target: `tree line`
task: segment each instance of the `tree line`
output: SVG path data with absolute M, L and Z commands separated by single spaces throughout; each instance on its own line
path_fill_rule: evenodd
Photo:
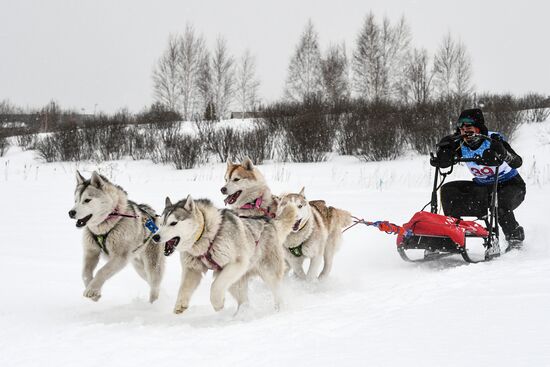
M 403 16 L 393 24 L 387 16 L 379 21 L 371 11 L 365 17 L 356 37 L 350 57 L 344 42 L 332 44 L 322 53 L 319 36 L 312 21 L 308 21 L 296 45 L 289 63 L 282 102 L 302 102 L 314 98 L 332 106 L 353 97 L 367 101 L 390 101 L 404 103 L 423 103 L 440 98 L 452 98 L 460 104 L 473 92 L 471 62 L 465 44 L 448 33 L 444 36 L 432 57 L 426 49 L 413 47 L 411 30 Z M 237 61 L 228 51 L 226 41 L 219 37 L 212 52 L 207 49 L 204 37 L 198 34 L 193 27 L 188 25 L 183 34 L 170 35 L 165 49 L 152 72 L 155 101 L 180 114 L 187 120 L 199 118 L 219 120 L 227 117 L 231 105 L 243 112 L 257 110 L 259 101 L 258 91 L 260 82 L 256 72 L 255 58 L 248 49 Z

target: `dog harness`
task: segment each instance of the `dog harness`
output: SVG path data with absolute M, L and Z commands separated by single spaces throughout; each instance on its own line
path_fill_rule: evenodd
M 289 248 L 288 249 L 290 253 L 296 257 L 300 257 L 303 256 L 302 247 L 303 244 L 299 244 L 301 245 L 295 247 Z
M 270 206 L 266 209 L 261 207 L 261 205 L 263 201 L 262 196 L 260 196 L 252 202 L 247 203 L 240 207 L 240 209 L 256 209 L 262 211 L 266 217 L 273 218 L 275 218 L 276 215 L 270 211 Z
M 205 253 L 199 256 L 198 257 L 198 258 L 207 268 L 211 270 L 220 271 L 223 269 L 213 258 L 210 252 L 212 249 L 214 242 L 215 241 L 210 241 L 209 246 Z M 194 242 L 195 243 L 199 241 L 202 237 L 204 233 L 205 227 L 204 218 L 204 214 L 203 216 L 203 220 L 202 227 L 199 233 Z
M 105 234 L 99 235 L 97 235 L 90 231 L 91 234 L 96 243 L 100 248 L 106 255 L 109 255 L 109 253 L 106 247 L 105 242 L 107 237 L 110 232 L 110 231 Z
M 296 257 L 300 257 L 303 256 L 303 252 L 302 249 L 303 243 L 298 246 L 290 248 L 288 248 L 289 252 Z M 309 217 L 300 227 L 297 231 L 301 231 L 305 226 L 309 220 Z
M 209 246 L 206 252 L 198 257 L 205 266 L 209 269 L 217 271 L 221 271 L 223 269 L 213 258 L 210 252 L 213 246 L 214 242 L 215 241 L 211 241 Z
M 143 243 L 132 251 L 135 252 L 141 248 L 145 244 L 150 240 L 154 233 L 158 232 L 158 228 L 153 220 L 146 211 L 136 204 L 139 210 L 146 214 L 146 216 L 142 216 L 142 223 L 147 230 L 152 233 L 143 241 Z M 112 227 L 107 233 L 99 235 L 94 233 L 90 231 L 91 234 L 96 243 L 105 254 L 109 255 L 106 245 L 106 240 L 109 233 L 116 227 Z M 119 213 L 116 207 L 109 215 L 107 219 L 115 217 L 140 218 L 140 216 L 136 215 L 127 214 Z

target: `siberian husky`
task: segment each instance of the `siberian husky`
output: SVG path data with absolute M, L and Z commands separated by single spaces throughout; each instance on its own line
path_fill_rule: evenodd
M 217 312 L 224 307 L 225 294 L 228 289 L 238 303 L 238 308 L 248 300 L 248 278 L 253 275 L 258 275 L 267 283 L 273 294 L 277 308 L 280 302 L 279 286 L 284 274 L 284 257 L 282 243 L 291 230 L 297 214 L 295 206 L 290 205 L 285 208 L 276 219 L 244 219 L 239 217 L 231 210 L 217 208 L 207 199 L 193 200 L 190 196 L 174 204 L 166 197 L 166 206 L 159 221 L 159 230 L 153 237 L 153 241 L 163 245 L 164 253 L 167 257 L 177 249 L 180 253 L 182 272 L 181 283 L 174 311 L 181 314 L 188 308 L 191 296 L 199 284 L 203 273 L 210 269 L 214 271 L 214 279 L 210 291 L 210 302 Z
M 332 268 L 335 253 L 342 239 L 342 229 L 352 224 L 351 214 L 347 211 L 331 207 L 327 207 L 324 201 L 320 200 L 307 202 L 303 189 L 297 194 L 286 194 L 281 197 L 279 205 L 279 211 L 284 209 L 290 203 L 296 204 L 298 211 L 297 220 L 293 226 L 292 231 L 287 237 L 284 243 L 285 251 L 285 257 L 297 277 L 310 280 L 318 278 L 323 279 L 328 276 Z M 304 258 L 310 258 L 310 264 L 306 275 L 303 269 Z M 319 275 L 319 269 L 324 259 L 324 267 Z
M 253 164 L 249 158 L 245 158 L 241 164 L 235 164 L 229 158 L 227 161 L 227 167 L 225 175 L 225 184 L 221 189 L 221 193 L 227 196 L 223 202 L 236 212 L 243 217 L 275 217 L 278 198 L 272 194 L 262 174 Z
M 132 202 L 128 200 L 126 192 L 120 187 L 108 181 L 105 177 L 93 171 L 91 179 L 87 180 L 77 170 L 76 175 L 77 184 L 75 192 L 75 205 L 69 212 L 69 217 L 76 220 L 76 228 L 84 227 L 83 240 L 84 255 L 82 275 L 85 287 L 84 296 L 96 301 L 101 297 L 101 289 L 106 281 L 131 262 L 139 275 L 150 285 L 149 302 L 154 302 L 158 297 L 164 266 L 164 259 L 162 255 L 162 249 L 149 241 L 151 233 L 145 224 L 149 225 L 154 219 L 155 213 L 149 206 Z M 93 275 L 94 271 L 100 259 L 101 253 L 107 258 L 107 262 Z

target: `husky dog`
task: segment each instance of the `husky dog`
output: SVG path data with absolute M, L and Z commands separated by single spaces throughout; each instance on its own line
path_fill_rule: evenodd
M 227 195 L 224 201 L 226 205 L 229 204 L 230 208 L 235 210 L 240 216 L 249 217 L 265 216 L 273 218 L 277 210 L 277 204 L 278 198 L 272 194 L 262 174 L 253 164 L 249 158 L 245 158 L 241 164 L 234 164 L 229 158 L 227 161 L 227 167 L 225 175 L 225 185 L 221 189 L 222 194 Z
M 164 260 L 161 249 L 149 241 L 151 232 L 144 226 L 146 219 L 152 220 L 157 214 L 147 205 L 140 205 L 128 200 L 126 192 L 120 187 L 110 182 L 103 176 L 94 171 L 90 179 L 86 180 L 77 170 L 76 174 L 77 184 L 75 192 L 75 205 L 69 212 L 70 218 L 76 219 L 76 228 L 85 227 L 83 237 L 84 256 L 82 276 L 85 287 L 84 296 L 96 301 L 101 297 L 101 289 L 105 282 L 131 261 L 138 274 L 150 285 L 149 302 L 154 302 L 158 297 L 164 266 Z M 93 275 L 102 253 L 108 258 L 106 264 Z
M 293 226 L 292 231 L 287 237 L 284 243 L 285 251 L 285 258 L 298 278 L 311 280 L 317 278 L 321 264 L 324 258 L 324 266 L 318 278 L 323 279 L 328 276 L 332 268 L 334 255 L 342 239 L 342 229 L 348 226 L 352 223 L 350 212 L 328 206 L 321 200 L 307 202 L 304 192 L 304 188 L 297 194 L 293 193 L 283 195 L 280 200 L 279 211 L 284 209 L 290 203 L 296 204 L 298 211 L 297 220 Z M 310 264 L 306 275 L 303 269 L 303 263 L 306 257 L 310 259 Z
M 238 308 L 248 300 L 248 278 L 253 275 L 258 275 L 267 283 L 273 294 L 277 309 L 280 303 L 279 286 L 284 274 L 284 257 L 282 244 L 296 220 L 296 208 L 290 205 L 282 211 L 277 219 L 244 219 L 239 217 L 231 210 L 217 208 L 207 199 L 194 200 L 190 196 L 174 204 L 166 197 L 166 206 L 159 221 L 159 230 L 153 237 L 153 241 L 164 244 L 164 255 L 169 256 L 177 249 L 180 253 L 182 272 L 181 283 L 174 311 L 178 314 L 183 312 L 188 308 L 191 296 L 199 284 L 203 273 L 210 269 L 214 271 L 215 279 L 211 285 L 210 300 L 214 310 L 219 311 L 224 307 L 225 291 L 229 290 L 238 303 Z

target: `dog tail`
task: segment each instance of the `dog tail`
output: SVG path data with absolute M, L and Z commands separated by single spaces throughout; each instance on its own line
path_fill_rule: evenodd
M 284 240 L 288 234 L 292 231 L 293 226 L 296 221 L 297 213 L 297 208 L 295 204 L 290 203 L 285 206 L 280 214 L 273 221 L 277 231 L 281 236 L 282 240 Z

